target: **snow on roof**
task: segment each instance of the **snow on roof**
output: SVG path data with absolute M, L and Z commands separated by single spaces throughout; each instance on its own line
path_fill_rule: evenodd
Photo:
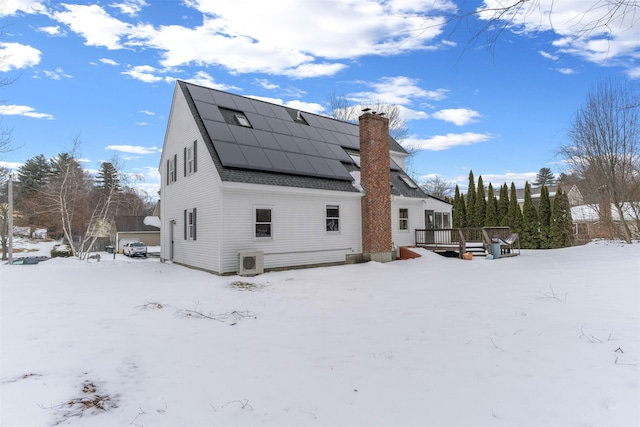
M 155 227 L 160 228 L 161 226 L 161 222 L 159 217 L 157 216 L 146 216 L 144 219 L 144 224 L 146 225 Z

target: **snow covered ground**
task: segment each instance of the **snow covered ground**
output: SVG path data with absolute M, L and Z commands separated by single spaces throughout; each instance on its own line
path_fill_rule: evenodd
M 376 263 L 268 273 L 253 278 L 221 277 L 161 262 L 156 258 L 134 259 L 104 253 L 100 262 L 58 258 L 35 265 L 1 266 L 0 425 L 5 426 L 45 426 L 57 424 L 80 426 L 638 426 L 640 422 L 640 246 L 601 241 L 577 248 L 523 252 L 518 258 L 463 261 L 420 251 L 422 258 L 383 264 Z

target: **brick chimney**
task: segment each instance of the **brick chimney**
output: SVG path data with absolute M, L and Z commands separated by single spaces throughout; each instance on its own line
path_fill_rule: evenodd
M 382 116 L 365 112 L 359 119 L 360 165 L 361 183 L 364 188 L 365 194 L 361 202 L 363 255 L 366 260 L 385 262 L 392 260 L 391 201 L 390 176 L 390 149 L 389 120 Z

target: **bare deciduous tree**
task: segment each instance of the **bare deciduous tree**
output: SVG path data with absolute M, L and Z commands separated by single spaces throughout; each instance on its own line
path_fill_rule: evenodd
M 389 119 L 389 130 L 390 134 L 395 140 L 399 142 L 406 138 L 408 131 L 405 120 L 402 116 L 400 106 L 379 100 L 368 100 L 356 102 L 343 95 L 338 95 L 334 92 L 329 98 L 329 103 L 332 117 L 336 119 L 353 123 L 357 123 L 363 109 L 368 108 L 378 113 L 384 113 L 385 117 Z
M 452 192 L 454 187 L 454 183 L 452 181 L 448 181 L 440 175 L 434 175 L 436 176 L 429 177 L 421 186 L 424 191 L 428 194 L 436 198 L 443 200 L 447 200 L 451 198 Z
M 640 127 L 640 94 L 636 85 L 624 80 L 603 80 L 594 86 L 587 95 L 586 101 L 578 110 L 572 122 L 569 134 L 572 143 L 561 147 L 560 152 L 571 169 L 586 180 L 587 186 L 595 192 L 597 199 L 593 201 L 593 208 L 600 214 L 600 220 L 608 223 L 614 235 L 631 244 L 633 233 L 629 218 L 632 206 L 636 206 L 640 200 L 640 153 L 639 149 Z M 615 222 L 610 211 L 614 208 L 618 217 Z M 634 222 L 638 222 L 637 210 Z
M 595 0 L 585 1 L 577 7 L 567 0 L 484 0 L 479 7 L 476 2 L 469 2 L 470 8 L 465 8 L 466 2 L 449 17 L 447 22 L 454 24 L 455 30 L 464 25 L 473 33 L 468 43 L 469 47 L 477 43 L 482 37 L 491 48 L 505 31 L 512 28 L 519 31 L 536 32 L 555 30 L 561 34 L 569 32 L 577 36 L 609 38 L 615 30 L 631 30 L 639 21 L 640 0 Z M 572 8 L 563 8 L 567 3 Z

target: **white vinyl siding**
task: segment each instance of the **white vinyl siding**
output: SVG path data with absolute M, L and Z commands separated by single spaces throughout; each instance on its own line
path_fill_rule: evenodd
M 255 185 L 232 184 L 224 187 L 224 218 L 223 239 L 225 247 L 222 273 L 237 272 L 238 264 L 238 253 L 247 250 L 264 251 L 264 268 L 272 268 L 338 262 L 344 262 L 346 255 L 361 253 L 360 195 L 356 193 L 344 195 L 333 192 L 327 197 L 327 192 Z M 255 207 L 272 207 L 272 227 L 273 239 L 255 239 Z M 327 200 L 337 201 L 331 204 L 340 204 L 341 234 L 326 233 L 326 210 Z
M 161 191 L 161 259 L 171 260 L 171 231 L 173 228 L 173 261 L 183 264 L 219 273 L 221 269 L 221 239 L 222 219 L 221 181 L 211 158 L 207 155 L 197 156 L 196 173 L 178 180 L 170 185 L 166 185 L 167 179 L 163 177 Z M 187 140 L 190 146 L 201 137 L 200 133 L 180 89 L 176 86 L 163 152 L 161 165 L 165 165 L 168 158 L 178 153 L 176 165 L 186 164 L 184 157 Z M 197 239 L 184 239 L 185 210 L 192 211 L 197 209 Z M 206 153 L 206 148 L 200 151 Z M 201 138 L 197 143 L 202 144 Z
M 419 229 L 424 228 L 424 220 L 423 199 L 403 198 L 396 198 L 392 203 L 392 235 L 394 246 L 408 246 L 415 245 L 415 229 Z M 401 210 L 406 210 L 407 217 L 406 220 L 407 229 L 401 229 Z

